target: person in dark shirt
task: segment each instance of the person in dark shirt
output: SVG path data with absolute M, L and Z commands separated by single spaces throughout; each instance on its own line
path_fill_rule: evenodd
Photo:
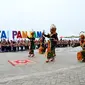
M 34 32 L 32 32 L 31 35 L 33 37 L 27 37 L 30 41 L 30 46 L 29 51 L 29 55 L 27 56 L 32 57 L 34 56 L 35 43 L 34 44 L 35 39 L 34 36 Z
M 48 37 L 51 43 L 51 46 L 50 47 L 51 47 L 51 54 L 49 52 L 47 57 L 47 61 L 46 62 L 49 62 L 50 58 L 52 62 L 54 59 L 55 56 L 57 55 L 55 54 L 55 48 L 58 40 L 58 34 L 56 33 L 56 28 L 55 25 L 53 24 L 53 26 L 51 27 L 51 29 L 50 29 L 50 34 L 47 35 L 44 33 L 43 34 L 45 37 Z M 52 55 L 52 53 L 54 54 Z M 50 55 L 49 55 L 50 54 Z M 51 56 L 50 55 L 51 55 Z M 49 56 L 50 56 L 50 57 Z

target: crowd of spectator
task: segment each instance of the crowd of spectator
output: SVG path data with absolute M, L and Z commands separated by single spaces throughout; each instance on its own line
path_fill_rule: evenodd
M 11 52 L 24 51 L 29 50 L 30 45 L 30 41 L 28 40 L 17 40 L 19 41 L 7 40 L 4 39 L 0 41 L 0 52 Z M 60 39 L 60 40 L 56 42 L 56 48 L 59 47 L 65 47 L 69 46 L 70 48 L 70 46 L 75 47 L 80 45 L 79 40 L 64 40 Z M 38 49 L 40 45 L 40 41 L 39 40 L 35 40 L 35 46 L 36 48 L 34 49 Z M 44 43 L 46 47 L 47 45 L 46 41 L 45 43 Z
M 66 47 L 68 46 L 71 47 L 69 46 L 74 47 L 80 46 L 80 41 L 78 40 L 73 39 L 75 40 L 62 40 L 62 39 L 58 41 L 56 47 Z

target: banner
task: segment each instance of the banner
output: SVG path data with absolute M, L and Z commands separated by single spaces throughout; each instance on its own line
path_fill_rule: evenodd
M 9 38 L 13 39 L 17 39 L 20 38 L 18 39 L 23 38 L 32 37 L 31 34 L 32 31 L 17 31 L 15 30 L 11 31 L 7 31 L 3 30 L 1 31 L 0 29 L 0 39 L 11 39 Z M 42 32 L 40 31 L 34 31 L 34 37 L 36 38 L 40 38 L 42 36 Z

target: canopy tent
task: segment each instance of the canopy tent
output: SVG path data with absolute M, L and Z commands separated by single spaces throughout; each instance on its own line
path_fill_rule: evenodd
M 60 36 L 60 38 L 64 38 L 64 36 Z
M 72 39 L 70 40 L 79 39 L 79 36 L 75 36 L 71 35 L 73 36 L 64 36 L 66 37 L 62 36 L 58 37 L 61 39 L 66 39 L 67 40 Z
M 66 38 L 79 38 L 79 36 L 65 36 L 67 37 L 63 37 Z

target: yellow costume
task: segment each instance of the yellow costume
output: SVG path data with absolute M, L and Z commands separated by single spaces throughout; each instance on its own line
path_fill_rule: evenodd
M 82 34 L 80 37 L 80 46 L 82 47 L 82 51 L 78 52 L 77 55 L 77 59 L 80 61 L 84 61 L 85 63 L 85 36 Z

